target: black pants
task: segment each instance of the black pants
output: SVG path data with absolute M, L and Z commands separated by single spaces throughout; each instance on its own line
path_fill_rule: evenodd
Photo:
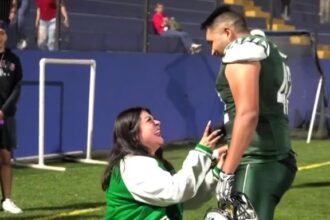
M 165 36 L 171 37 L 175 36 L 180 38 L 181 41 L 183 45 L 188 53 L 190 52 L 190 50 L 192 43 L 193 43 L 191 38 L 188 33 L 184 32 L 171 30 L 166 30 L 168 31 L 164 31 L 161 35 L 167 37 Z
M 281 10 L 282 8 L 282 13 L 286 12 L 285 11 L 286 6 L 287 8 L 287 15 L 290 15 L 290 6 L 291 0 L 282 0 L 282 6 Z
M 7 149 L 11 151 L 12 149 L 16 148 L 16 122 L 15 117 L 6 117 L 4 120 L 4 124 L 2 125 L 0 125 L 0 149 Z

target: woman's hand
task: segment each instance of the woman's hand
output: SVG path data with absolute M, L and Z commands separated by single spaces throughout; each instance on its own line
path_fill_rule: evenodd
M 209 121 L 205 128 L 203 135 L 199 143 L 200 144 L 205 146 L 211 149 L 214 149 L 217 143 L 221 137 L 220 132 L 220 130 L 216 130 L 212 132 L 210 132 L 211 130 L 211 121 Z
M 222 167 L 223 163 L 224 163 L 228 148 L 228 145 L 225 145 L 217 149 L 218 157 L 218 162 L 217 166 L 220 168 Z

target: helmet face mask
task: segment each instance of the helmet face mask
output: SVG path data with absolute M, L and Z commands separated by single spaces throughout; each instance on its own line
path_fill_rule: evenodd
M 220 200 L 219 203 L 219 208 L 213 209 L 208 210 L 207 214 L 205 215 L 204 220 L 258 220 L 257 215 L 252 205 L 245 194 L 235 192 L 232 196 L 230 200 L 226 201 L 227 200 Z
M 234 219 L 237 220 L 258 220 L 257 215 L 251 203 L 246 195 L 242 193 L 235 193 L 233 197 L 233 205 L 235 208 L 234 215 Z
M 208 209 L 206 216 L 205 214 L 204 220 L 230 220 L 232 219 L 227 212 L 218 208 L 214 208 L 209 210 Z

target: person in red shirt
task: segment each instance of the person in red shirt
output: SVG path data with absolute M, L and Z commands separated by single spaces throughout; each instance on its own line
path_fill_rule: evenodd
M 37 40 L 38 47 L 41 49 L 47 49 L 51 51 L 55 49 L 55 41 L 56 19 L 56 0 L 36 0 L 37 9 L 36 18 L 36 22 L 35 24 L 38 31 Z M 61 13 L 64 18 L 63 22 L 66 27 L 69 27 L 68 13 L 64 4 L 64 0 L 60 0 L 60 4 Z
M 173 30 L 169 29 L 167 25 L 169 19 L 165 16 L 164 11 L 164 5 L 159 3 L 157 3 L 155 9 L 155 13 L 153 16 L 153 25 L 156 32 L 158 34 L 162 36 L 166 36 L 171 37 L 175 36 L 179 37 L 182 43 L 186 49 L 188 53 L 199 53 L 201 50 L 201 46 L 202 45 L 193 43 L 192 39 L 191 38 L 187 32 Z
M 153 23 L 155 30 L 157 34 L 161 34 L 167 29 L 166 26 L 167 18 L 164 13 L 164 7 L 163 5 L 158 3 L 155 8 L 155 14 L 153 16 Z

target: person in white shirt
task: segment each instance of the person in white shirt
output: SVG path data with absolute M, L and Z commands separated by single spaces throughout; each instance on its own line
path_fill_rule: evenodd
M 173 167 L 162 155 L 162 147 L 164 140 L 161 134 L 160 122 L 153 117 L 149 109 L 141 107 L 131 108 L 120 113 L 115 122 L 113 136 L 113 140 L 114 144 L 109 157 L 109 164 L 104 173 L 102 187 L 106 194 L 107 210 L 106 208 L 105 219 L 110 219 L 114 220 L 119 219 L 152 220 L 160 219 L 181 220 L 183 203 L 186 207 L 195 208 L 202 204 L 213 196 L 215 192 L 215 188 L 219 178 L 220 169 L 226 149 L 226 146 L 220 148 L 216 154 L 220 160 L 216 166 L 212 166 L 212 152 L 221 136 L 219 130 L 211 131 L 209 122 L 199 143 L 195 149 L 191 150 L 183 163 L 182 168 L 176 173 Z

